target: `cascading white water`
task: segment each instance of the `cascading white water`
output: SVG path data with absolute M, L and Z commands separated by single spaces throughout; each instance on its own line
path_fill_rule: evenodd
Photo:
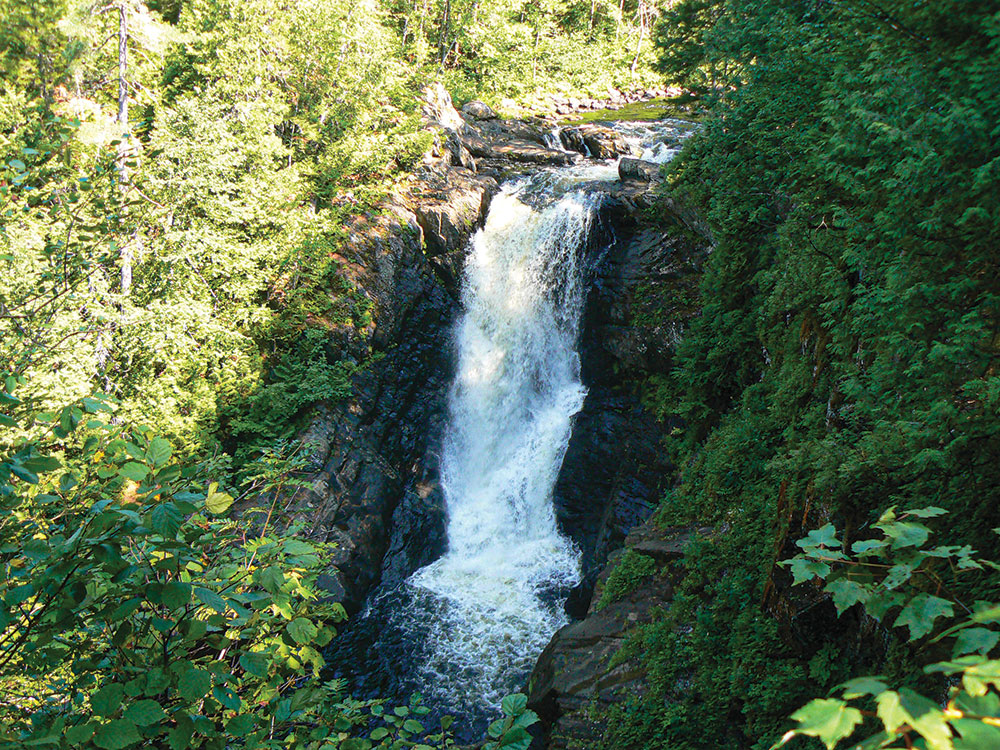
M 510 678 L 521 679 L 557 628 L 567 622 L 561 608 L 566 592 L 579 582 L 579 555 L 573 544 L 558 532 L 551 496 L 570 436 L 572 419 L 585 400 L 576 345 L 585 292 L 581 247 L 586 241 L 601 198 L 599 193 L 561 190 L 554 175 L 545 175 L 547 193 L 539 194 L 537 181 L 514 183 L 494 199 L 485 227 L 475 236 L 467 264 L 463 294 L 464 312 L 457 326 L 458 371 L 449 397 L 449 421 L 442 454 L 442 481 L 448 517 L 446 555 L 411 576 L 412 604 L 407 610 L 419 619 L 427 641 L 424 661 L 419 667 L 429 689 L 454 704 L 469 702 L 491 707 L 512 687 Z

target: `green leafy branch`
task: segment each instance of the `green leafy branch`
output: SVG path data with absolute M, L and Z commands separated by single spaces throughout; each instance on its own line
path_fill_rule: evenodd
M 951 642 L 952 660 L 926 665 L 925 673 L 946 675 L 951 686 L 945 706 L 908 688 L 893 689 L 879 676 L 855 678 L 835 688 L 831 697 L 814 700 L 791 716 L 797 725 L 772 747 L 779 748 L 798 736 L 817 737 L 830 750 L 854 735 L 866 718 L 879 722 L 881 731 L 851 746 L 853 750 L 900 747 L 933 750 L 986 750 L 1000 746 L 1000 661 L 988 657 L 1000 641 L 1000 603 L 979 600 L 969 609 L 955 599 L 939 596 L 948 592 L 936 568 L 945 563 L 954 575 L 969 571 L 1000 570 L 996 562 L 975 557 L 976 551 L 968 546 L 927 546 L 932 531 L 919 520 L 942 516 L 947 512 L 935 506 L 898 513 L 891 507 L 874 526 L 882 536 L 852 543 L 849 556 L 832 523 L 813 531 L 797 543 L 804 551 L 785 563 L 792 571 L 795 585 L 819 578 L 840 614 L 858 604 L 873 618 L 888 622 L 888 612 L 897 611 L 891 626 L 907 629 L 909 642 L 926 639 L 926 645 Z M 960 621 L 941 630 L 937 620 L 954 618 L 956 605 L 967 613 Z M 874 709 L 852 705 L 861 699 L 874 704 Z M 933 585 L 934 593 L 923 589 Z

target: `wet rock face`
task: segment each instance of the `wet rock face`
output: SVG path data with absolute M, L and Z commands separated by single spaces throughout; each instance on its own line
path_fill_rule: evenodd
M 350 248 L 356 283 L 374 302 L 374 328 L 370 341 L 376 357 L 355 379 L 352 399 L 319 409 L 302 439 L 317 443 L 317 470 L 288 503 L 292 515 L 306 521 L 313 537 L 336 543 L 335 558 L 324 584 L 332 596 L 339 597 L 349 611 L 356 611 L 369 589 L 378 582 L 382 561 L 390 542 L 392 517 L 404 497 L 433 498 L 437 467 L 427 460 L 441 431 L 446 391 L 451 372 L 449 333 L 455 310 L 455 293 L 424 255 L 417 214 L 399 204 L 386 214 L 358 227 Z M 408 532 L 429 539 L 443 524 L 434 511 L 420 514 L 427 528 Z
M 706 244 L 691 238 L 665 206 L 660 206 L 657 220 L 640 219 L 640 209 L 651 197 L 645 184 L 637 188 L 621 185 L 611 187 L 601 219 L 607 231 L 594 257 L 600 259 L 595 269 L 583 321 L 580 344 L 583 381 L 589 391 L 582 410 L 575 418 L 573 431 L 554 492 L 555 509 L 562 529 L 581 548 L 583 580 L 567 601 L 567 614 L 579 620 L 586 613 L 595 581 L 611 553 L 622 547 L 626 535 L 649 517 L 667 487 L 672 470 L 660 443 L 672 425 L 658 422 L 642 403 L 637 388 L 652 374 L 669 372 L 673 365 L 673 353 L 686 322 L 697 310 L 697 285 Z
M 629 157 L 623 157 L 619 163 L 618 170 L 620 178 L 624 180 L 628 180 L 655 181 L 660 179 L 660 173 L 661 165 L 656 163 Z

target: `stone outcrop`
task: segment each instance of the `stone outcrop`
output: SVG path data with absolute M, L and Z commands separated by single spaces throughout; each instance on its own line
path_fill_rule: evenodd
M 462 109 L 462 113 L 471 117 L 477 120 L 487 120 L 496 119 L 498 116 L 494 110 L 484 103 L 476 100 L 472 100 L 463 105 Z
M 571 617 L 580 618 L 587 611 L 594 583 L 610 554 L 622 546 L 625 536 L 648 517 L 661 498 L 672 472 L 660 442 L 673 425 L 658 422 L 643 404 L 638 389 L 650 376 L 671 371 L 674 351 L 686 324 L 698 308 L 697 289 L 701 266 L 708 251 L 707 239 L 688 228 L 673 206 L 650 192 L 648 183 L 604 183 L 608 194 L 601 216 L 604 239 L 595 238 L 597 258 L 583 320 L 580 348 L 583 380 L 589 392 L 574 427 L 553 496 L 561 528 L 581 547 L 584 582 L 572 592 L 566 608 Z M 655 212 L 642 210 L 656 204 Z
M 694 536 L 708 531 L 689 527 L 659 529 L 650 523 L 635 529 L 626 539 L 625 549 L 652 561 L 654 573 L 641 579 L 636 587 L 616 600 L 601 602 L 602 591 L 626 556 L 618 551 L 600 577 L 594 599 L 584 619 L 566 626 L 557 632 L 539 659 L 529 681 L 529 706 L 539 713 L 546 727 L 546 735 L 538 745 L 552 750 L 597 747 L 605 727 L 593 717 L 609 706 L 630 697 L 641 695 L 646 688 L 644 671 L 637 659 L 614 663 L 613 659 L 634 629 L 651 621 L 657 609 L 669 602 L 682 573 L 678 564 L 685 546 Z
M 543 166 L 562 166 L 572 162 L 572 157 L 563 151 L 546 146 L 544 130 L 540 126 L 522 121 L 497 119 L 496 113 L 480 102 L 469 102 L 461 115 L 451 105 L 447 92 L 438 83 L 428 88 L 422 112 L 428 124 L 437 134 L 437 141 L 430 154 L 429 164 L 438 168 L 459 167 L 500 179 Z

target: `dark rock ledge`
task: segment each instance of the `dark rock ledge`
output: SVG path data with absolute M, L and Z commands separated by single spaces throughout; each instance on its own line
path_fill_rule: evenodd
M 658 528 L 648 523 L 633 530 L 625 540 L 625 549 L 615 552 L 599 579 L 595 595 L 585 618 L 560 629 L 540 657 L 529 681 L 529 706 L 541 716 L 546 731 L 540 745 L 553 750 L 599 747 L 605 727 L 599 716 L 610 706 L 641 694 L 646 690 L 645 672 L 639 659 L 614 660 L 629 636 L 639 627 L 652 621 L 659 609 L 668 604 L 683 573 L 680 561 L 687 543 L 696 536 L 708 534 L 710 530 L 691 527 Z M 615 570 L 625 558 L 625 550 L 652 561 L 653 574 L 643 578 L 633 590 L 601 607 L 601 596 Z

